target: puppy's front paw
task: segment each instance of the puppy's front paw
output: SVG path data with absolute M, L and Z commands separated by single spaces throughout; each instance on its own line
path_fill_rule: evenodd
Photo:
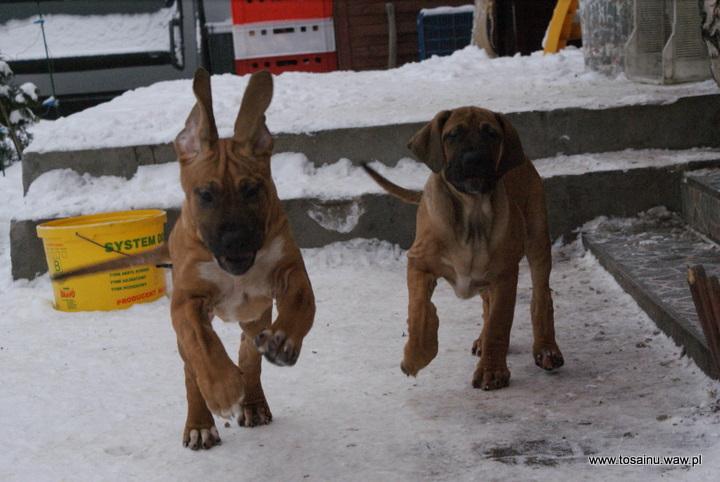
M 553 343 L 542 346 L 533 347 L 533 354 L 536 365 L 544 370 L 551 371 L 564 365 L 564 359 L 562 354 L 556 343 L 552 342 Z
M 184 430 L 183 439 L 183 445 L 192 450 L 209 449 L 222 443 L 217 429 L 213 424 L 212 426 L 203 428 L 186 426 Z
M 254 342 L 258 352 L 264 355 L 267 360 L 276 365 L 281 366 L 291 366 L 296 363 L 300 353 L 300 344 L 291 339 L 281 330 L 274 332 L 270 329 L 266 329 L 255 337 Z
M 400 364 L 400 368 L 403 374 L 407 376 L 411 376 L 416 377 L 419 370 L 419 369 L 414 366 L 411 364 L 406 364 L 406 360 L 402 360 Z
M 403 358 L 400 366 L 401 370 L 405 375 L 414 377 L 417 376 L 418 372 L 427 366 L 437 356 L 438 347 L 435 339 L 435 342 L 423 347 L 418 347 L 418 345 L 409 342 L 405 344 Z
M 510 372 L 504 364 L 490 364 L 481 359 L 474 373 L 472 383 L 473 387 L 485 390 L 494 390 L 509 386 Z
M 244 396 L 244 384 L 242 380 L 242 373 L 238 367 L 230 363 L 229 368 L 218 373 L 212 373 L 207 377 L 197 377 L 198 386 L 209 410 L 220 417 L 228 419 L 239 415 L 241 401 Z

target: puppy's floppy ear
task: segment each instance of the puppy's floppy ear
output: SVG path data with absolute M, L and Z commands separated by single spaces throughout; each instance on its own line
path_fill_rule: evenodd
M 442 141 L 442 131 L 445 124 L 451 114 L 452 111 L 446 110 L 440 112 L 426 125 L 417 132 L 408 142 L 407 147 L 412 151 L 416 158 L 425 163 L 434 172 L 439 172 L 443 167 L 445 161 L 444 151 Z
M 271 135 L 265 123 L 265 113 L 270 104 L 273 94 L 273 79 L 271 74 L 265 70 L 252 74 L 245 91 L 234 129 L 234 141 L 239 145 L 244 146 L 250 144 L 253 155 L 269 154 L 272 150 L 273 143 Z
M 505 115 L 497 113 L 494 114 L 502 129 L 503 140 L 501 156 L 496 167 L 498 175 L 501 176 L 510 170 L 524 162 L 526 158 L 520 139 L 516 130 L 509 121 Z
M 200 153 L 210 149 L 213 144 L 217 142 L 218 135 L 212 105 L 212 98 L 210 80 L 210 74 L 200 67 L 195 73 L 193 81 L 193 89 L 196 99 L 196 103 L 186 121 L 184 129 L 179 133 L 175 140 L 176 151 L 181 160 L 190 160 Z

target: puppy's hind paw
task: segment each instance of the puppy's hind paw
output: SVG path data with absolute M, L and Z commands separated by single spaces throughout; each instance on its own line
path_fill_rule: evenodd
M 266 401 L 262 400 L 257 402 L 247 404 L 243 404 L 241 413 L 238 417 L 238 425 L 242 427 L 252 427 L 269 424 L 272 420 L 272 414 Z
M 472 384 L 474 388 L 485 390 L 493 390 L 503 388 L 509 386 L 510 372 L 506 367 L 500 367 L 484 368 L 482 361 L 481 361 L 473 376 Z
M 534 359 L 537 366 L 547 371 L 551 371 L 561 367 L 564 365 L 564 359 L 562 354 L 556 344 L 550 346 L 539 348 L 533 350 Z

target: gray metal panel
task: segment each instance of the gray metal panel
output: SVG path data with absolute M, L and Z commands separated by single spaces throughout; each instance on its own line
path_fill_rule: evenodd
M 146 66 L 72 72 L 54 74 L 57 95 L 87 94 L 123 91 L 150 85 L 159 81 L 190 78 L 200 63 L 198 50 L 195 15 L 195 0 L 175 0 L 181 2 L 183 14 L 183 46 L 184 68 L 179 70 L 171 65 Z M 130 13 L 150 12 L 157 10 L 166 4 L 165 0 L 148 0 L 130 1 L 124 0 L 92 1 L 67 0 L 60 2 L 42 2 L 43 13 L 88 14 Z M 11 18 L 27 18 L 38 14 L 35 2 L 12 2 L 0 4 L 0 22 L 5 22 Z M 18 83 L 33 82 L 38 88 L 42 95 L 49 95 L 51 91 L 49 74 L 27 74 L 15 76 Z

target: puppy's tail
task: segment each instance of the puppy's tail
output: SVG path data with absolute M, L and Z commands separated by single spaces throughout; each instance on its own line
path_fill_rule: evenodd
M 50 276 L 53 281 L 63 281 L 71 278 L 89 275 L 101 272 L 114 270 L 141 265 L 154 265 L 164 267 L 169 267 L 169 251 L 166 243 L 161 246 L 142 253 L 121 257 L 108 261 L 86 266 Z
M 419 204 L 422 196 L 422 191 L 415 191 L 404 188 L 393 183 L 373 169 L 366 163 L 362 163 L 362 167 L 369 176 L 381 187 L 391 195 L 405 202 L 412 204 Z

